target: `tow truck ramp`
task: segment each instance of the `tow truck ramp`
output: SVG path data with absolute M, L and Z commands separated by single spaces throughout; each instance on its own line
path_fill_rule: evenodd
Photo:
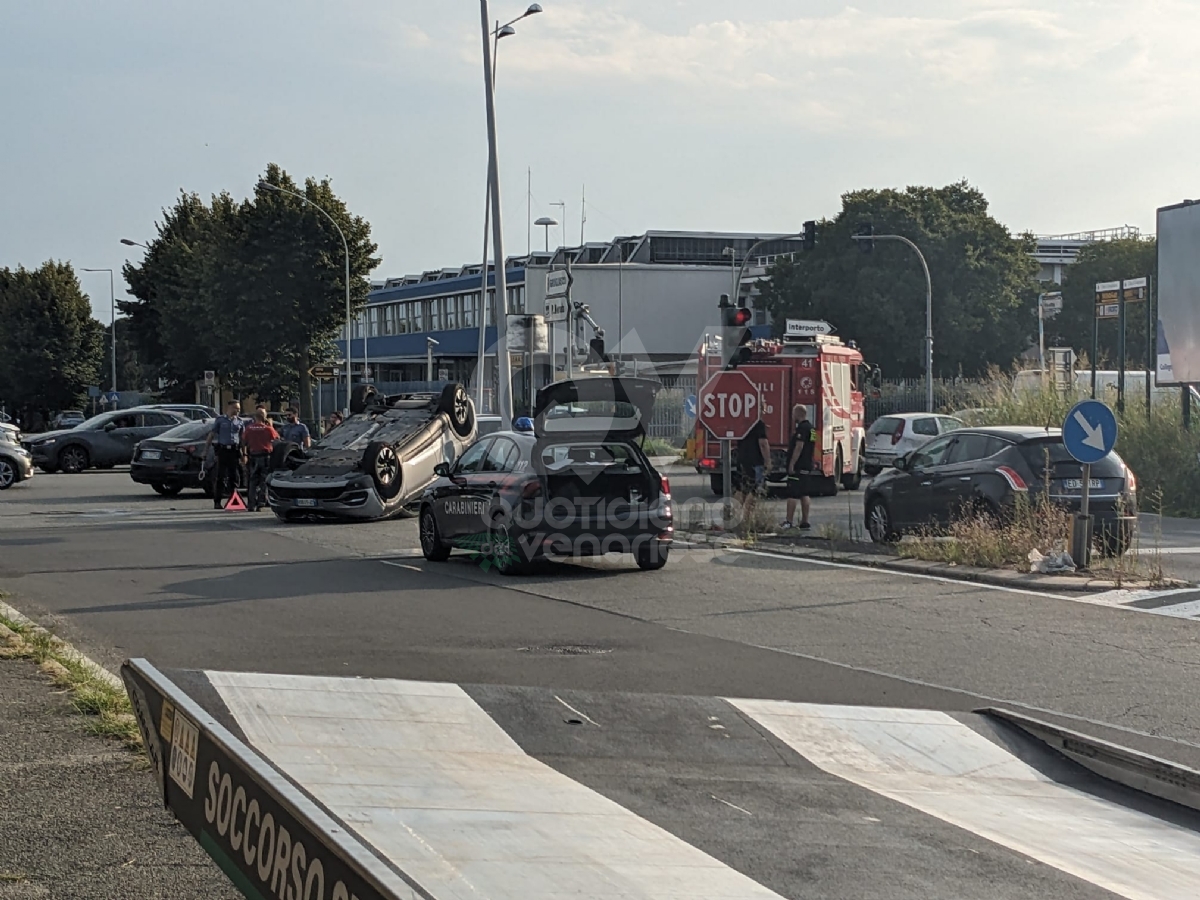
M 130 660 L 121 670 L 165 804 L 248 898 L 290 900 L 549 900 L 553 898 L 921 898 L 1196 898 L 1200 893 L 1200 774 L 1006 710 L 966 713 L 645 694 L 622 694 L 392 680 L 158 669 L 145 660 Z

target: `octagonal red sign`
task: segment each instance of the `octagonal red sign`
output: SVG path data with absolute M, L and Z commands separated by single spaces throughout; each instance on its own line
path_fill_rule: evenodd
M 761 417 L 761 400 L 758 388 L 745 373 L 737 370 L 719 372 L 712 376 L 701 389 L 697 398 L 697 412 L 699 420 L 716 439 L 741 440 Z

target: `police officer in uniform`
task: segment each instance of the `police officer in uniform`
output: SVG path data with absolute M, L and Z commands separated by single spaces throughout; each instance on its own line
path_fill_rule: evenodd
M 206 450 L 212 444 L 216 443 L 216 477 L 214 485 L 213 500 L 215 509 L 222 509 L 237 487 L 238 472 L 241 466 L 241 436 L 246 423 L 240 416 L 241 407 L 240 402 L 233 400 L 226 405 L 226 414 L 216 418 L 206 440 Z

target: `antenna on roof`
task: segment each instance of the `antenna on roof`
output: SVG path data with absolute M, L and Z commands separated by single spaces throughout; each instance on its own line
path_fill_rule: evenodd
M 581 228 L 580 245 L 584 246 L 584 228 L 586 221 L 586 184 L 583 185 L 581 200 Z

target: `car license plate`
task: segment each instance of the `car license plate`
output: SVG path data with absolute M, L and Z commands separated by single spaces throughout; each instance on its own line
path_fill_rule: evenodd
M 1082 490 L 1083 484 L 1082 479 L 1064 479 L 1064 485 L 1067 490 Z M 1099 490 L 1103 489 L 1104 483 L 1102 479 L 1089 479 L 1089 490 Z
M 299 508 L 315 508 L 317 505 L 317 500 L 313 498 L 299 498 L 295 500 L 295 506 Z
M 146 460 L 160 460 L 162 457 L 160 450 L 143 450 L 141 454 L 141 459 Z

